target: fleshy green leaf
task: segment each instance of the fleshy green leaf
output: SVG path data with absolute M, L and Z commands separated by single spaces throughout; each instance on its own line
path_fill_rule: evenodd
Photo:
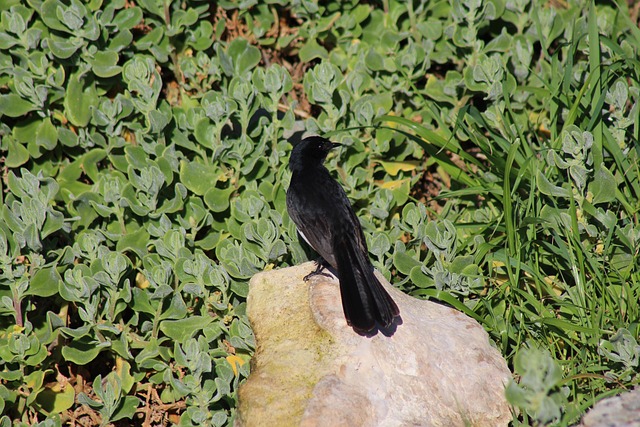
M 602 164 L 601 167 L 597 168 L 594 175 L 593 181 L 589 183 L 588 189 L 593 195 L 593 199 L 592 203 L 595 205 L 601 203 L 606 203 L 614 201 L 616 197 L 617 183 L 612 173 Z
M 120 73 L 122 68 L 116 64 L 118 64 L 119 56 L 115 51 L 107 51 L 103 52 L 96 52 L 92 60 L 89 61 L 92 66 L 92 70 L 98 77 L 107 78 L 112 77 Z
M 74 74 L 69 77 L 66 96 L 64 100 L 65 110 L 68 118 L 70 122 L 77 126 L 82 127 L 86 126 L 91 118 L 91 109 L 97 105 L 97 96 L 95 86 L 92 80 L 86 76 L 82 77 L 78 74 Z
M 11 117 L 18 117 L 22 116 L 36 108 L 31 102 L 25 100 L 18 95 L 11 93 L 3 95 L 0 95 L 0 115 L 5 115 Z
M 58 139 L 58 133 L 56 127 L 52 124 L 50 119 L 46 117 L 39 126 L 36 133 L 36 144 L 42 147 L 47 150 L 52 150 L 56 147 Z
M 229 208 L 230 202 L 230 197 L 234 190 L 233 188 L 224 189 L 214 188 L 209 189 L 204 196 L 204 200 L 207 205 L 212 211 L 217 212 L 222 212 Z
M 213 167 L 207 166 L 194 162 L 190 162 L 182 161 L 180 167 L 180 179 L 187 189 L 198 195 L 202 196 L 218 182 L 218 176 Z
M 75 339 L 66 345 L 62 347 L 62 355 L 66 360 L 81 366 L 88 364 L 97 357 L 101 350 L 97 347 L 95 343 L 84 337 L 83 338 Z
M 298 54 L 302 62 L 309 62 L 315 59 L 319 59 L 328 58 L 328 54 L 327 50 L 323 47 L 319 45 L 316 39 L 311 39 L 301 48 Z
M 41 408 L 51 414 L 59 414 L 64 412 L 73 406 L 75 399 L 75 391 L 72 385 L 68 383 L 64 384 L 54 383 L 56 384 L 47 386 L 37 396 L 36 401 Z
M 160 325 L 160 330 L 171 339 L 182 343 L 193 336 L 207 326 L 213 320 L 211 317 L 197 316 L 194 316 L 183 319 L 177 320 L 165 320 Z
M 8 152 L 5 161 L 6 166 L 10 168 L 16 168 L 22 165 L 28 161 L 30 157 L 29 151 L 23 145 L 16 141 L 12 138 L 8 138 Z
M 29 286 L 24 295 L 31 295 L 43 297 L 48 297 L 57 294 L 60 282 L 62 280 L 60 275 L 57 271 L 55 267 L 49 267 L 40 270 L 33 276 L 29 283 Z

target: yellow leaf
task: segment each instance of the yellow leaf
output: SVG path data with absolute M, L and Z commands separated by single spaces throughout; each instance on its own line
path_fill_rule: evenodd
M 239 366 L 243 366 L 246 362 L 240 357 L 236 355 L 230 355 L 226 357 L 227 362 L 231 365 L 231 366 L 236 377 L 237 375 L 238 377 L 238 372 L 237 367 Z
M 604 251 L 604 244 L 601 242 L 600 242 L 596 245 L 595 249 L 595 253 L 598 255 L 602 255 Z
M 120 357 L 116 357 L 115 370 L 116 374 L 120 377 L 123 390 L 127 393 L 130 391 L 135 383 L 135 379 L 133 377 L 130 373 L 130 364 L 124 359 Z
M 408 172 L 416 169 L 420 163 L 417 161 L 405 161 L 401 162 L 387 161 L 383 161 L 377 160 L 383 167 L 388 174 L 395 176 L 401 171 Z
M 431 74 L 429 74 L 427 78 L 426 87 L 425 86 L 427 93 L 431 90 L 434 90 L 435 84 L 436 86 L 439 80 L 440 79 L 437 79 L 435 75 Z
M 500 268 L 505 266 L 505 263 L 501 261 L 493 260 L 492 261 L 492 267 L 495 269 Z
M 390 190 L 394 190 L 400 188 L 405 182 L 409 181 L 408 177 L 407 179 L 391 181 L 384 182 L 380 184 L 380 187 L 386 189 Z
M 141 289 L 146 289 L 150 284 L 148 280 L 146 278 L 142 273 L 138 272 L 136 276 L 135 283 L 136 281 L 136 286 Z
M 564 291 L 564 289 L 563 282 L 555 275 L 551 275 L 549 276 L 545 276 L 543 279 L 547 285 L 551 287 L 556 296 L 561 296 Z
M 73 387 L 68 383 L 62 386 L 57 383 L 52 387 L 47 387 L 39 393 L 36 399 L 37 402 L 43 410 L 50 414 L 58 414 L 64 412 L 73 406 L 75 398 L 75 392 Z

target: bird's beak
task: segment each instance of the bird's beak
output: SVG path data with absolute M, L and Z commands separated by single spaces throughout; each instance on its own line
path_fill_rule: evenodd
M 332 148 L 334 149 L 339 147 L 343 145 L 344 144 L 337 143 L 333 143 L 332 141 Z

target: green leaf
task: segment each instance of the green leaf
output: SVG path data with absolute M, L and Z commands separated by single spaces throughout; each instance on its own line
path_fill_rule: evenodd
M 613 202 L 616 197 L 617 183 L 612 173 L 602 164 L 595 172 L 593 181 L 589 183 L 588 189 L 593 195 L 592 203 L 595 205 L 601 203 L 606 203 Z
M 241 297 L 246 298 L 248 295 L 249 290 L 249 286 L 248 282 L 243 282 L 236 281 L 232 282 L 231 287 L 232 292 Z
M 190 27 L 197 22 L 198 18 L 198 13 L 194 9 L 190 8 L 186 10 L 178 10 L 172 14 L 172 20 L 170 28 L 172 31 L 168 33 L 171 37 L 181 31 L 182 27 Z
M 326 49 L 320 45 L 318 43 L 316 39 L 310 39 L 299 51 L 298 56 L 302 62 L 309 62 L 315 59 L 328 59 L 329 55 Z
M 147 248 L 150 243 L 149 240 L 150 236 L 142 227 L 136 231 L 127 233 L 120 237 L 116 245 L 116 250 L 121 253 L 132 251 L 141 259 L 149 253 Z
M 208 190 L 215 186 L 218 180 L 218 175 L 215 171 L 215 168 L 211 166 L 206 166 L 199 163 L 182 161 L 180 165 L 180 180 L 185 186 L 188 189 L 197 195 L 204 196 Z
M 381 55 L 372 48 L 370 50 L 365 58 L 365 63 L 368 68 L 373 71 L 381 71 L 385 70 L 384 59 L 382 55 Z
M 212 317 L 197 316 L 193 316 L 184 319 L 176 320 L 165 320 L 160 325 L 160 330 L 167 336 L 173 340 L 183 343 L 188 339 L 193 337 L 196 333 L 200 331 L 213 321 Z
M 210 232 L 204 237 L 200 241 L 196 241 L 196 245 L 200 248 L 204 250 L 209 251 L 215 248 L 218 244 L 226 235 L 218 232 Z
M 73 406 L 75 399 L 75 391 L 72 385 L 68 383 L 64 385 L 56 383 L 52 386 L 46 386 L 43 391 L 38 394 L 36 401 L 43 410 L 50 414 L 59 414 L 64 412 Z
M 520 348 L 516 354 L 514 361 L 515 373 L 520 375 L 520 383 L 511 382 L 507 387 L 506 392 L 507 400 L 512 404 L 525 409 L 527 413 L 542 423 L 546 424 L 560 417 L 563 401 L 563 397 L 558 393 L 553 391 L 562 379 L 562 371 L 547 349 L 541 349 L 531 346 Z
M 112 22 L 116 25 L 119 31 L 129 30 L 139 23 L 140 23 L 143 18 L 143 14 L 140 7 L 134 6 L 122 10 L 117 13 L 114 18 Z
M 52 150 L 56 147 L 58 139 L 58 133 L 56 128 L 51 122 L 50 118 L 45 118 L 38 127 L 36 133 L 36 137 L 35 141 L 38 146 L 42 146 L 47 150 Z
M 42 391 L 42 386 L 44 381 L 45 371 L 43 370 L 37 370 L 24 377 L 24 385 L 30 389 L 31 389 L 31 393 L 28 395 L 26 400 L 27 404 L 33 403 L 38 394 Z
M 41 238 L 45 238 L 62 228 L 64 224 L 64 215 L 61 213 L 50 209 L 47 213 L 45 222 L 43 225 L 41 232 Z
M 230 197 L 234 190 L 233 187 L 226 189 L 214 188 L 209 189 L 204 196 L 204 200 L 207 206 L 211 210 L 214 212 L 222 212 L 229 208 L 230 204 Z
M 97 77 L 108 78 L 117 75 L 121 72 L 122 67 L 118 66 L 119 56 L 115 51 L 110 51 L 100 52 L 100 51 L 95 53 L 94 57 L 88 61 L 91 65 L 94 73 Z
M 0 32 L 0 49 L 5 50 L 9 49 L 17 44 L 18 44 L 18 40 L 10 35 L 4 32 Z
M 95 148 L 85 153 L 81 160 L 82 169 L 89 177 L 93 182 L 98 182 L 100 177 L 99 166 L 100 162 L 107 156 L 107 152 L 103 149 L 99 148 Z
M 76 53 L 76 52 L 84 43 L 82 39 L 74 38 L 69 39 L 60 37 L 53 34 L 47 38 L 47 43 L 50 49 L 52 54 L 56 57 L 62 59 L 67 59 Z
M 40 8 L 40 12 L 43 22 L 50 28 L 55 30 L 67 32 L 68 28 L 62 23 L 60 21 L 58 17 L 58 8 L 64 7 L 59 0 L 46 0 L 41 4 Z
M 121 380 L 122 388 L 125 393 L 129 393 L 135 384 L 136 383 L 135 379 L 131 374 L 131 366 L 128 362 L 121 358 L 117 358 L 115 371 L 117 375 Z
M 91 118 L 91 109 L 96 107 L 98 103 L 97 94 L 93 80 L 87 76 L 81 77 L 80 72 L 70 76 L 67 88 L 66 96 L 64 100 L 64 104 L 67 117 L 71 123 L 79 127 L 85 127 Z
M 124 150 L 128 164 L 132 166 L 136 169 L 142 169 L 148 166 L 148 155 L 142 147 L 138 146 L 128 146 Z
M 37 132 L 41 125 L 43 121 L 43 119 L 33 117 L 29 117 L 28 119 L 22 120 L 13 127 L 13 135 L 17 141 L 26 144 L 35 141 Z
M 237 75 L 241 75 L 251 70 L 260 62 L 261 56 L 260 50 L 248 43 L 248 41 L 240 37 L 233 39 L 228 48 L 228 53 L 232 58 L 235 70 Z
M 145 290 L 144 290 L 137 287 L 132 289 L 132 302 L 131 307 L 134 311 L 139 312 L 146 313 L 151 315 L 155 315 L 156 310 L 151 303 L 149 296 L 149 293 Z M 138 284 L 139 287 L 141 284 Z
M 635 339 L 628 329 L 624 328 L 620 328 L 609 340 L 601 340 L 598 350 L 598 353 L 617 363 L 621 363 L 627 368 L 634 368 L 638 366 L 640 361 L 640 347 Z
M 471 274 L 475 273 L 476 266 L 473 264 L 474 258 L 473 256 L 456 256 L 450 265 L 449 269 L 452 273 L 465 274 Z
M 79 339 L 85 337 L 91 330 L 91 326 L 87 324 L 75 329 L 66 327 L 61 327 L 60 330 L 66 335 L 73 338 Z M 59 292 L 62 296 L 63 292 L 59 289 Z M 65 286 L 63 283 L 61 288 Z M 89 338 L 84 338 L 87 339 Z
M 163 312 L 159 317 L 160 320 L 177 319 L 183 319 L 188 313 L 188 309 L 183 299 L 179 293 L 175 293 L 172 299 L 168 309 Z
M 58 293 L 59 284 L 63 280 L 55 267 L 48 267 L 40 270 L 30 279 L 29 286 L 24 295 L 31 295 L 43 297 L 49 297 Z
M 2 379 L 8 381 L 16 381 L 20 380 L 22 381 L 24 376 L 23 373 L 18 370 L 16 371 L 12 371 L 6 370 L 8 371 L 0 371 L 0 379 Z
M 546 176 L 542 174 L 542 172 L 538 171 L 537 176 L 537 182 L 539 191 L 544 194 L 550 196 L 567 198 L 570 197 L 570 191 L 562 187 L 556 186 L 551 183 Z
M 29 152 L 23 145 L 16 141 L 12 138 L 8 137 L 8 149 L 7 156 L 5 160 L 6 166 L 10 168 L 16 168 L 24 164 L 28 161 L 30 157 Z
M 147 113 L 147 117 L 151 132 L 155 134 L 159 134 L 169 123 L 172 118 L 168 115 L 163 113 L 162 111 L 152 110 Z
M 80 366 L 86 365 L 95 359 L 101 351 L 93 340 L 85 336 L 79 339 L 75 339 L 68 344 L 62 347 L 62 355 L 66 361 L 72 362 Z
M 49 354 L 45 345 L 40 344 L 40 345 L 35 346 L 37 349 L 36 353 L 26 358 L 23 363 L 28 366 L 35 366 L 39 365 L 46 359 Z
M 412 268 L 410 272 L 409 277 L 411 281 L 416 287 L 421 288 L 430 288 L 435 286 L 434 280 L 429 276 L 425 274 L 420 266 L 415 266 L 417 267 Z M 445 295 L 455 300 L 455 299 L 448 294 L 444 293 L 440 293 L 438 297 Z
M 408 255 L 407 252 L 395 251 L 393 255 L 393 264 L 402 274 L 409 275 L 411 271 L 415 266 L 419 267 L 422 265 L 421 262 Z
M 116 52 L 119 52 L 131 45 L 133 40 L 133 36 L 130 30 L 126 29 L 120 31 L 109 40 L 109 44 L 106 49 Z
M 25 100 L 16 94 L 10 93 L 5 95 L 0 95 L 0 116 L 5 115 L 11 117 L 20 117 L 31 111 L 37 108 L 30 102 Z
M 131 418 L 135 415 L 136 410 L 140 403 L 140 399 L 134 396 L 125 396 L 121 401 L 117 408 L 110 418 L 110 421 L 116 421 L 127 418 Z
M 379 184 L 380 187 L 391 191 L 393 195 L 394 200 L 397 205 L 401 206 L 405 204 L 408 199 L 410 191 L 410 178 L 404 178 L 406 179 L 387 181 Z
M 72 131 L 66 128 L 58 128 L 58 138 L 60 142 L 64 145 L 68 147 L 75 147 L 78 143 L 78 138 L 76 134 Z

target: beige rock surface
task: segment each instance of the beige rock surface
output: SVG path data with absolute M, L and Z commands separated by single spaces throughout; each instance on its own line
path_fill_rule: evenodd
M 632 391 L 620 394 L 620 395 L 607 398 L 600 401 L 591 409 L 587 413 L 583 418 L 579 427 L 640 427 L 640 386 Z
M 415 299 L 398 291 L 379 276 L 400 308 L 402 322 L 391 336 L 386 336 L 381 333 L 368 337 L 358 335 L 345 323 L 337 280 L 323 276 L 314 276 L 306 284 L 302 278 L 314 269 L 314 263 L 307 263 L 300 266 L 261 273 L 252 278 L 248 299 L 248 314 L 257 339 L 256 353 L 252 361 L 252 373 L 239 392 L 239 405 L 236 426 L 464 426 L 506 426 L 511 418 L 503 387 L 511 376 L 506 363 L 497 350 L 490 345 L 488 335 L 476 321 L 457 311 L 435 303 Z

